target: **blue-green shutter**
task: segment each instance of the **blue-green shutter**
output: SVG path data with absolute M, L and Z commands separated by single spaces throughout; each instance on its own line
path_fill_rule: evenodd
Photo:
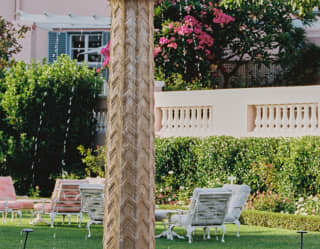
M 58 58 L 56 57 L 60 55 L 63 54 L 68 54 L 68 41 L 67 36 L 68 36 L 67 32 L 49 32 L 48 35 L 48 62 L 51 63 Z
M 110 32 L 103 32 L 102 35 L 102 45 L 105 46 L 107 45 L 110 40 Z M 105 73 L 105 78 L 108 82 L 109 73 L 109 70 L 107 69 Z

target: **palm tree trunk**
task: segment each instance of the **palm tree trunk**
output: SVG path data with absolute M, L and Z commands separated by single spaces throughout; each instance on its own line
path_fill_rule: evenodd
M 103 249 L 155 249 L 154 230 L 154 118 L 153 80 L 154 76 L 153 59 L 153 16 L 154 0 L 110 0 L 112 21 L 110 54 L 111 52 L 109 85 L 108 92 L 108 112 L 107 139 L 106 143 L 107 149 L 104 232 Z

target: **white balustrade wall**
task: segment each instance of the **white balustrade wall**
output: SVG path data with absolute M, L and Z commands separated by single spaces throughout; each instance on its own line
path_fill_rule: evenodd
M 161 123 L 162 127 L 161 131 L 169 134 L 183 136 L 188 133 L 190 136 L 192 132 L 197 132 L 193 135 L 197 136 L 197 135 L 201 136 L 201 134 L 206 134 L 212 130 L 212 106 L 188 106 L 186 107 L 163 107 L 159 109 L 161 109 L 162 117 Z
M 302 87 L 281 87 L 263 88 L 233 89 L 194 91 L 164 92 L 155 92 L 155 108 L 156 112 L 155 123 L 156 135 L 163 137 L 176 136 L 201 136 L 224 135 L 238 137 L 247 137 L 252 136 L 265 137 L 292 136 L 315 135 L 320 136 L 320 86 L 304 86 Z
M 319 130 L 319 103 L 303 103 L 299 104 L 275 105 L 255 105 L 256 112 L 255 125 L 254 132 L 298 132 L 311 131 L 311 132 Z

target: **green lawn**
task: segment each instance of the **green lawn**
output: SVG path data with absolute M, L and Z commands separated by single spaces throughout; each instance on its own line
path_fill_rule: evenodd
M 13 222 L 9 221 L 5 224 L 0 223 L 0 249 L 22 249 L 25 235 L 21 233 L 23 228 L 33 227 L 34 231 L 30 236 L 28 242 L 27 249 L 102 249 L 101 240 L 102 242 L 102 225 L 92 225 L 92 238 L 87 239 L 87 230 L 84 223 L 80 229 L 76 226 L 74 218 L 71 225 L 66 224 L 64 225 L 59 224 L 52 229 L 46 225 L 42 225 L 32 226 L 28 224 L 30 218 L 24 218 L 21 225 L 17 225 L 17 219 Z M 235 225 L 227 225 L 227 231 L 224 244 L 217 240 L 212 235 L 212 239 L 203 241 L 201 230 L 198 230 L 193 237 L 194 241 L 191 245 L 185 240 L 174 239 L 174 241 L 170 241 L 164 238 L 156 239 L 156 249 L 208 249 L 214 248 L 237 249 L 253 248 L 262 249 L 289 249 L 300 248 L 300 236 L 294 231 L 279 229 L 271 229 L 259 227 L 245 226 L 241 226 L 241 238 L 235 236 L 236 229 Z M 308 233 L 305 237 L 304 249 L 320 249 L 320 233 Z M 163 226 L 159 223 L 156 228 L 156 235 L 162 231 Z M 183 229 L 174 229 L 180 234 L 184 235 L 185 233 Z M 62 220 L 58 218 L 58 222 Z

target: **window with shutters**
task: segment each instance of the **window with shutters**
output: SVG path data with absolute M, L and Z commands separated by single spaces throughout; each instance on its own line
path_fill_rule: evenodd
M 106 44 L 102 44 L 102 33 L 91 33 L 87 34 L 70 34 L 70 55 L 72 59 L 76 59 L 78 62 L 82 63 L 84 62 L 90 64 L 88 65 L 94 67 L 96 66 L 100 66 L 102 58 L 101 57 L 99 49 L 101 47 Z

